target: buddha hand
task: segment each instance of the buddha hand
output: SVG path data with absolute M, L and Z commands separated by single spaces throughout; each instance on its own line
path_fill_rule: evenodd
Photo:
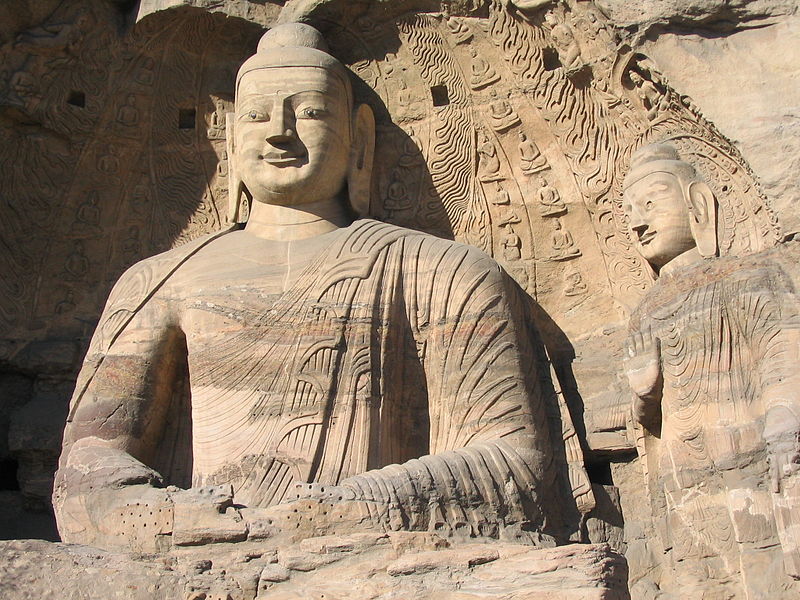
M 383 502 L 365 500 L 357 497 L 355 490 L 343 486 L 297 482 L 289 492 L 284 502 L 265 509 L 245 509 L 241 511 L 248 523 L 250 539 L 266 539 L 279 540 L 285 538 L 292 541 L 318 536 L 347 534 L 355 531 L 382 530 L 381 514 L 386 511 Z
M 233 491 L 231 485 L 219 485 L 181 490 L 174 488 L 166 488 L 174 510 L 173 543 L 178 546 L 241 541 L 247 538 L 247 525 L 233 502 Z
M 623 366 L 631 388 L 634 393 L 633 415 L 636 420 L 648 429 L 654 428 L 660 421 L 660 408 L 662 377 L 660 361 L 660 340 L 652 334 L 651 330 L 633 332 L 627 340 L 623 360 Z

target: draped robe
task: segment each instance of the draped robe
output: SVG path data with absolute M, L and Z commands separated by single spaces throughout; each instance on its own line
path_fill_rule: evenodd
M 498 526 L 515 524 L 563 537 L 570 489 L 566 479 L 558 418 L 546 403 L 555 401 L 543 375 L 545 366 L 521 291 L 490 257 L 473 248 L 379 222 L 362 220 L 285 254 L 282 275 L 253 253 L 274 250 L 241 231 L 197 243 L 139 263 L 122 277 L 112 293 L 93 340 L 73 400 L 54 497 L 62 538 L 74 542 L 92 538 L 70 526 L 69 498 L 136 482 L 197 487 L 231 483 L 237 503 L 264 508 L 284 500 L 293 481 L 342 484 L 361 498 L 389 506 L 378 519 L 392 519 L 395 528 L 423 529 L 466 524 L 475 533 L 496 534 Z
M 645 464 L 654 520 L 664 548 L 672 563 L 678 594 L 699 598 L 736 597 L 795 597 L 781 577 L 762 577 L 766 564 L 780 570 L 782 540 L 785 554 L 796 553 L 796 541 L 786 546 L 785 533 L 777 523 L 773 503 L 781 498 L 769 492 L 765 441 L 763 435 L 765 414 L 778 403 L 800 415 L 797 399 L 800 380 L 797 370 L 797 332 L 800 327 L 796 291 L 773 251 L 751 256 L 719 258 L 660 277 L 631 317 L 631 332 L 659 340 L 661 375 L 661 430 L 644 433 Z

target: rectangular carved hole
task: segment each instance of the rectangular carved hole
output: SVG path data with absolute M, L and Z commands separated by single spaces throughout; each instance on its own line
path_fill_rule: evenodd
M 449 105 L 450 101 L 449 97 L 449 93 L 446 85 L 437 85 L 430 88 L 432 98 L 434 106 L 444 106 Z
M 601 485 L 614 485 L 610 462 L 606 461 L 587 465 L 586 464 L 586 469 L 590 482 Z
M 67 103 L 77 107 L 84 108 L 86 99 L 84 92 L 74 90 L 69 92 L 67 99 Z
M 16 491 L 20 489 L 17 477 L 18 466 L 17 461 L 10 459 L 0 460 L 0 490 L 5 491 Z
M 543 65 L 545 70 L 552 71 L 562 66 L 557 52 L 554 48 L 543 48 Z
M 178 122 L 178 129 L 195 129 L 196 117 L 196 109 L 192 108 L 183 108 L 179 109 Z

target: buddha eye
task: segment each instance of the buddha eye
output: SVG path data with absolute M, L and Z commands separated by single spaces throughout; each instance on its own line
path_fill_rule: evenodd
M 649 200 L 645 203 L 645 207 L 648 211 L 652 209 L 653 207 L 653 202 Z
M 325 113 L 324 109 L 309 107 L 307 107 L 300 110 L 299 113 L 298 118 L 309 119 L 319 119 Z
M 256 121 L 263 121 L 268 120 L 268 117 L 256 110 L 251 110 L 246 112 L 242 116 L 243 120 L 255 122 Z

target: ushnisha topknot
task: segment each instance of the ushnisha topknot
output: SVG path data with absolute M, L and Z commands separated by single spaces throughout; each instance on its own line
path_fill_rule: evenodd
M 257 47 L 257 52 L 264 52 L 274 48 L 292 48 L 301 47 L 314 48 L 329 55 L 329 48 L 322 35 L 317 29 L 309 25 L 301 23 L 289 23 L 287 24 L 279 25 L 266 32 L 261 38 Z
M 284 68 L 313 67 L 325 69 L 338 77 L 345 87 L 349 105 L 352 106 L 352 90 L 348 71 L 343 64 L 330 54 L 328 46 L 320 32 L 312 26 L 301 23 L 288 23 L 274 27 L 263 35 L 258 44 L 256 53 L 245 61 L 239 69 L 236 82 L 237 96 L 240 82 L 243 76 L 251 71 L 270 68 Z
M 671 145 L 663 142 L 658 142 L 641 147 L 632 154 L 629 169 L 622 186 L 627 188 L 648 175 L 657 172 L 669 173 L 681 179 L 683 183 L 689 183 L 698 179 L 697 173 L 693 166 L 680 158 L 679 152 Z

